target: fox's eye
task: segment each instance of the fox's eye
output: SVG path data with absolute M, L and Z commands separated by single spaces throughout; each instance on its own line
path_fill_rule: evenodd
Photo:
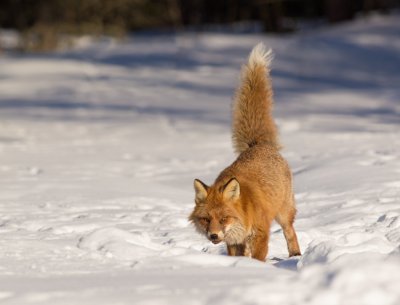
M 222 217 L 224 218 L 221 218 L 220 222 L 221 224 L 226 223 L 227 219 L 227 217 Z
M 200 222 L 201 221 L 205 223 L 209 223 L 211 221 L 207 218 L 200 218 Z

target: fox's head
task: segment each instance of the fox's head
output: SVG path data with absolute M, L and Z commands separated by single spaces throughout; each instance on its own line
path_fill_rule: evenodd
M 240 200 L 240 186 L 238 181 L 234 177 L 222 185 L 214 185 L 210 187 L 197 179 L 194 180 L 195 196 L 195 201 L 196 205 L 189 219 L 195 226 L 197 231 L 207 236 L 208 239 L 215 244 L 225 241 L 228 244 L 239 244 L 243 241 L 245 234 L 245 229 L 239 212 L 237 206 Z

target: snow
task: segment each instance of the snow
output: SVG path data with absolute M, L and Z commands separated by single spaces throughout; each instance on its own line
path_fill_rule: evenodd
M 74 50 L 48 55 L 19 55 L 3 54 L 0 58 L 0 303 L 5 304 L 234 304 L 396 305 L 400 303 L 400 108 L 400 72 L 399 15 L 365 18 L 340 26 L 305 31 L 286 37 L 223 34 L 137 35 L 121 43 L 108 39 L 96 42 L 84 38 Z M 267 263 L 241 257 L 228 257 L 223 245 L 213 245 L 195 232 L 187 220 L 194 203 L 193 178 L 199 178 L 208 183 L 235 158 L 230 141 L 230 106 L 241 68 L 252 47 L 261 41 L 274 50 L 272 73 L 276 97 L 275 114 L 284 147 L 283 153 L 291 165 L 294 175 L 298 216 L 295 224 L 303 256 L 289 259 L 281 228 L 273 224 Z

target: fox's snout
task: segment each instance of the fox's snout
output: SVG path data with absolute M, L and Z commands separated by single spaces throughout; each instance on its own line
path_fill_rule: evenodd
M 210 237 L 211 240 L 217 240 L 218 238 L 218 234 L 211 234 Z
M 207 237 L 208 235 L 208 238 L 212 243 L 217 244 L 224 240 L 224 234 L 221 232 L 208 232 Z

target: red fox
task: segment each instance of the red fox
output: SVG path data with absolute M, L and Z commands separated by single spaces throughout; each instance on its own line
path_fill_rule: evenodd
M 195 207 L 189 218 L 197 230 L 215 244 L 225 241 L 227 248 L 228 256 L 246 256 L 265 261 L 268 250 L 268 243 L 271 223 L 274 219 L 280 224 L 287 242 L 289 256 L 301 255 L 295 231 L 293 225 L 296 213 L 291 172 L 286 160 L 279 154 L 280 146 L 277 134 L 277 128 L 272 117 L 273 95 L 269 71 L 269 67 L 272 57 L 271 51 L 266 51 L 265 46 L 260 43 L 251 51 L 247 64 L 243 66 L 242 71 L 241 83 L 236 93 L 233 108 L 232 138 L 235 151 L 239 154 L 237 159 L 230 166 L 223 170 L 212 185 L 208 186 L 198 179 L 194 179 L 195 199 Z

